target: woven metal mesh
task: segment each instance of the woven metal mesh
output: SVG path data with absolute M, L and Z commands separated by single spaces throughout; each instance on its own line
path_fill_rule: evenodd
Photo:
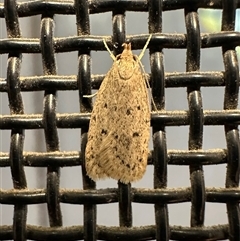
M 66 1 L 31 1 L 19 3 L 14 0 L 5 0 L 0 6 L 0 18 L 5 18 L 7 33 L 7 39 L 0 39 L 0 54 L 8 54 L 6 78 L 0 78 L 0 91 L 8 94 L 8 103 L 0 103 L 9 105 L 10 115 L 0 115 L 0 130 L 11 130 L 10 151 L 0 153 L 0 168 L 11 168 L 13 189 L 0 191 L 0 204 L 14 205 L 13 224 L 0 226 L 0 240 L 8 240 L 150 240 L 219 240 L 226 239 L 240 241 L 240 212 L 239 208 L 240 196 L 239 182 L 240 164 L 240 148 L 238 126 L 240 119 L 240 112 L 237 108 L 239 87 L 239 66 L 235 48 L 240 45 L 240 33 L 234 31 L 236 12 L 240 5 L 240 0 L 194 0 L 165 0 L 167 1 L 155 0 L 88 1 L 84 0 Z M 59 187 L 60 167 L 85 166 L 83 157 L 92 103 L 90 99 L 82 98 L 83 94 L 90 94 L 92 89 L 98 89 L 104 76 L 91 74 L 91 50 L 105 50 L 101 36 L 91 36 L 89 14 L 109 12 L 113 14 L 112 22 L 113 36 L 107 38 L 107 43 L 117 54 L 121 53 L 121 44 L 127 41 L 131 41 L 133 49 L 142 49 L 150 33 L 154 34 L 149 45 L 150 55 L 150 70 L 149 79 L 151 84 L 153 98 L 160 112 L 152 114 L 153 149 L 150 153 L 148 163 L 154 167 L 153 189 L 133 188 L 129 185 L 118 183 L 118 188 L 96 189 L 96 184 L 87 177 L 84 168 L 82 169 L 83 189 L 75 190 L 62 189 Z M 199 27 L 198 8 L 222 9 L 222 24 L 220 33 L 202 34 Z M 162 34 L 162 11 L 184 9 L 186 29 L 186 34 Z M 200 72 L 200 55 L 201 49 L 222 47 L 222 56 L 224 64 L 224 72 Z M 203 127 L 221 125 L 225 129 L 226 148 L 213 151 L 202 150 L 203 134 Z M 181 127 L 189 126 L 188 151 L 170 151 L 167 147 L 165 128 L 171 126 Z M 125 15 L 126 11 L 148 12 L 149 16 L 148 26 L 150 31 L 142 35 L 127 35 L 125 25 Z M 186 49 L 186 72 L 178 73 L 165 73 L 163 58 L 165 49 Z M 172 111 L 165 111 L 165 88 L 187 87 L 188 110 Z M 55 58 L 55 53 L 64 53 L 69 51 L 78 52 L 78 72 L 76 76 L 71 75 L 63 77 L 57 74 Z M 56 14 L 76 15 L 77 35 L 66 38 L 55 38 L 53 32 L 54 18 Z M 59 90 L 79 91 L 79 114 L 57 113 L 56 108 L 57 100 L 56 95 Z M 203 110 L 201 86 L 208 87 L 221 86 L 225 88 L 223 108 L 219 110 Z M 73 129 L 81 129 L 81 149 L 74 152 L 62 152 L 59 147 L 58 128 Z M 225 188 L 211 188 L 205 187 L 203 165 L 226 164 Z M 132 221 L 132 203 L 143 203 L 154 206 L 155 214 L 155 224 L 141 227 L 134 227 Z M 172 226 L 168 216 L 168 206 L 173 203 L 179 204 L 185 202 L 191 203 L 190 227 Z M 190 180 L 190 188 L 167 188 L 168 165 L 189 166 Z M 119 203 L 119 227 L 98 225 L 96 211 L 99 204 Z M 24 130 L 44 129 L 47 152 L 24 152 Z M 206 202 L 225 204 L 228 223 L 205 227 L 204 222 L 205 206 Z M 27 77 L 21 77 L 22 53 L 41 54 L 43 66 L 43 75 Z M 19 25 L 19 17 L 30 17 L 41 14 L 41 39 L 22 38 Z M 42 114 L 25 114 L 22 98 L 22 92 L 34 92 L 44 90 L 44 110 Z M 62 222 L 61 203 L 84 205 L 83 213 L 76 214 L 84 217 L 83 225 L 64 227 Z M 50 227 L 35 226 L 27 222 L 27 208 L 30 204 L 47 204 Z M 25 169 L 27 167 L 47 167 L 46 189 L 28 189 Z

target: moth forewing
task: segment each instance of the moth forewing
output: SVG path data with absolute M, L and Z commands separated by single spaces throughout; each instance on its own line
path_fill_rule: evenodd
M 110 177 L 125 183 L 136 181 L 142 178 L 146 169 L 148 153 L 148 146 L 150 135 L 149 126 L 150 128 L 150 107 L 145 80 L 139 66 L 139 60 L 132 53 L 130 44 L 125 44 L 123 52 L 115 60 L 112 67 L 104 79 L 99 89 L 92 113 L 89 126 L 88 139 L 85 156 L 86 160 L 86 170 L 88 175 L 91 179 L 96 180 L 103 178 Z

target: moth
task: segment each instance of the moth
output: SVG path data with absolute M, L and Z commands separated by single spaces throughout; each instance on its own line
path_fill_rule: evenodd
M 131 43 L 123 43 L 124 49 L 122 53 L 115 57 L 111 54 L 114 59 L 114 63 L 104 79 L 99 89 L 90 119 L 88 135 L 88 140 L 85 153 L 86 169 L 87 174 L 93 181 L 109 177 L 120 181 L 125 184 L 136 181 L 142 178 L 146 170 L 148 154 L 148 147 L 150 135 L 150 107 L 146 79 L 143 75 L 140 60 L 150 40 L 150 36 L 144 47 L 142 52 L 139 57 L 133 54 L 131 50 Z M 110 51 L 106 44 L 106 48 Z

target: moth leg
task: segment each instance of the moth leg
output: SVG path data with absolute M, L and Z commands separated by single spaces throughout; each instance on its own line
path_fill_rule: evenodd
M 95 97 L 98 93 L 98 91 L 93 94 L 89 95 L 83 95 L 83 98 L 91 98 Z

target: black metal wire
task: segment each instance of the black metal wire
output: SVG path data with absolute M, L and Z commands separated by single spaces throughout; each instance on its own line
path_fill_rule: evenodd
M 7 33 L 7 39 L 0 39 L 0 54 L 8 54 L 7 79 L 0 78 L 0 91 L 8 94 L 9 104 L 11 115 L 0 115 L 0 130 L 11 130 L 10 153 L 0 153 L 0 167 L 10 167 L 14 189 L 0 191 L 0 204 L 14 205 L 13 225 L 0 226 L 0 240 L 18 240 L 111 240 L 217 240 L 228 239 L 232 241 L 240 241 L 240 212 L 239 208 L 240 196 L 239 182 L 240 170 L 240 147 L 238 127 L 240 123 L 240 111 L 237 107 L 239 91 L 239 66 L 235 48 L 240 45 L 240 33 L 234 31 L 236 10 L 240 7 L 240 0 L 140 0 L 136 1 L 126 0 L 117 1 L 113 0 L 85 0 L 65 1 L 60 0 L 46 1 L 41 0 L 19 3 L 15 0 L 5 0 L 0 6 L 0 18 L 5 18 Z M 105 75 L 91 75 L 90 50 L 105 50 L 101 37 L 91 35 L 89 14 L 108 12 L 112 12 L 113 36 L 106 40 L 111 49 L 117 43 L 118 49 L 114 48 L 115 54 L 122 53 L 121 44 L 130 40 L 133 49 L 143 48 L 150 32 L 153 36 L 149 45 L 151 70 L 148 76 L 152 89 L 153 98 L 160 112 L 152 114 L 151 123 L 153 130 L 153 151 L 149 153 L 148 164 L 154 166 L 154 189 L 133 188 L 118 182 L 118 188 L 97 190 L 95 183 L 86 176 L 84 157 L 88 126 L 92 104 L 90 99 L 82 98 L 83 95 L 91 93 L 91 88 L 98 89 Z M 171 151 L 167 150 L 165 126 L 189 126 L 189 151 Z M 203 126 L 221 125 L 225 127 L 226 149 L 213 151 L 202 151 Z M 199 27 L 198 11 L 199 7 L 211 9 L 222 9 L 222 31 L 218 33 L 202 34 Z M 200 72 L 200 49 L 213 47 L 221 47 L 225 70 L 221 72 Z M 162 34 L 162 12 L 177 9 L 184 9 L 185 13 L 186 34 Z M 178 73 L 166 73 L 164 69 L 163 56 L 163 48 L 187 49 L 186 72 Z M 56 95 L 58 90 L 79 90 L 80 114 L 57 114 L 56 109 Z M 59 189 L 60 167 L 82 165 L 83 191 Z M 202 86 L 225 86 L 224 109 L 219 111 L 203 110 L 201 91 Z M 125 15 L 126 11 L 149 12 L 149 33 L 129 37 L 126 32 Z M 53 18 L 54 14 L 76 14 L 77 36 L 55 39 L 53 33 Z M 187 87 L 189 109 L 176 112 L 172 111 L 165 111 L 165 88 Z M 140 227 L 132 227 L 132 202 L 155 204 L 155 225 Z M 191 227 L 171 226 L 168 217 L 168 203 L 191 202 Z M 184 165 L 189 166 L 191 184 L 189 188 L 167 189 L 167 165 Z M 205 186 L 203 169 L 203 165 L 227 164 L 226 188 L 211 189 Z M 78 51 L 78 76 L 58 76 L 56 70 L 55 53 Z M 24 129 L 44 129 L 47 153 L 23 153 Z M 205 202 L 222 203 L 227 204 L 228 224 L 215 226 L 204 227 Z M 81 150 L 73 152 L 60 152 L 59 147 L 58 128 L 81 128 Z M 20 72 L 22 53 L 41 53 L 44 70 L 44 76 L 21 77 Z M 119 227 L 98 226 L 96 216 L 97 204 L 117 203 L 119 204 Z M 60 203 L 84 205 L 84 226 L 63 227 Z M 24 106 L 21 92 L 26 91 L 40 91 L 45 90 L 43 114 L 28 115 L 24 113 Z M 47 167 L 47 189 L 37 190 L 26 189 L 27 183 L 24 170 L 24 166 L 39 167 Z M 38 15 L 42 16 L 40 39 L 29 39 L 20 37 L 19 18 Z M 33 226 L 27 223 L 27 205 L 47 203 L 50 227 Z

